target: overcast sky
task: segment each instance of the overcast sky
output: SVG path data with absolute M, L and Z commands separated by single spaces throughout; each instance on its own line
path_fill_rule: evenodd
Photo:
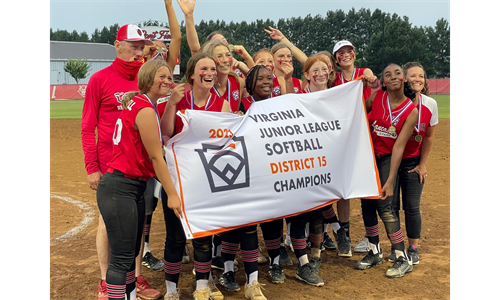
M 245 21 L 250 22 L 260 19 L 270 19 L 276 22 L 281 18 L 285 19 L 293 17 L 305 17 L 309 14 L 313 17 L 317 15 L 325 16 L 328 10 L 342 10 L 346 13 L 353 8 L 357 11 L 361 8 L 370 9 L 371 13 L 377 8 L 384 12 L 395 13 L 399 16 L 408 16 L 410 23 L 414 26 L 434 26 L 437 20 L 443 18 L 450 21 L 450 0 L 444 0 L 429 1 L 421 0 L 349 1 L 329 0 L 315 1 L 297 0 L 197 0 L 194 13 L 195 23 L 197 24 L 202 20 L 223 20 L 228 23 L 232 21 L 237 22 Z M 50 27 L 55 31 L 59 29 L 71 32 L 75 30 L 80 33 L 86 31 L 89 37 L 96 28 L 101 30 L 104 26 L 108 27 L 117 23 L 121 26 L 128 23 L 137 23 L 149 20 L 167 21 L 163 0 L 50 0 Z M 179 23 L 184 20 L 184 16 L 176 0 L 172 1 Z

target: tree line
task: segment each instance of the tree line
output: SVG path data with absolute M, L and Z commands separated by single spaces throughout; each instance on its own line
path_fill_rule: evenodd
M 378 9 L 372 11 L 362 8 L 357 11 L 353 8 L 346 13 L 341 10 L 327 11 L 326 16 L 314 16 L 282 18 L 277 21 L 259 19 L 249 23 L 245 21 L 237 23 L 232 22 L 228 23 L 223 20 L 209 21 L 202 20 L 196 27 L 200 44 L 204 44 L 206 36 L 215 31 L 221 31 L 230 44 L 241 45 L 252 55 L 263 48 L 270 48 L 276 43 L 264 30 L 270 26 L 278 29 L 295 45 L 307 55 L 311 55 L 320 51 L 325 50 L 332 52 L 335 42 L 342 40 L 349 40 L 356 48 L 357 59 L 355 67 L 367 67 L 373 70 L 374 74 L 379 75 L 383 68 L 389 63 L 396 63 L 401 65 L 409 61 L 418 61 L 423 65 L 429 78 L 450 78 L 450 31 L 449 22 L 443 18 L 437 20 L 435 26 L 416 27 L 411 24 L 408 17 L 385 13 Z M 120 25 L 114 24 L 101 30 L 95 29 L 90 38 L 86 32 L 79 33 L 75 30 L 71 33 L 65 30 L 50 31 L 50 41 L 67 41 L 105 43 L 113 44 Z M 187 41 L 184 20 L 180 24 L 182 36 L 180 58 L 180 67 L 181 77 L 185 73 L 187 62 L 191 55 Z M 294 77 L 301 78 L 303 69 L 298 61 L 294 60 Z M 138 26 L 149 26 L 153 25 L 165 27 L 169 24 L 156 21 L 148 21 Z M 235 59 L 242 60 L 239 56 L 235 54 Z

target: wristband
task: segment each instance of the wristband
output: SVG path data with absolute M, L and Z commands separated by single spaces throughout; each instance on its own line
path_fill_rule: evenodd
M 292 42 L 291 45 L 290 44 L 289 49 L 291 49 L 294 45 Z

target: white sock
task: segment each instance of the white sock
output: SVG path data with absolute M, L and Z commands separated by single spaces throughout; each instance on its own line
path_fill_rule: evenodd
M 229 260 L 224 262 L 224 273 L 226 273 L 230 271 L 233 271 L 234 273 L 234 262 L 233 260 Z
M 166 280 L 166 288 L 167 292 L 166 293 L 167 295 L 172 293 L 176 293 L 177 291 L 177 284 L 173 282 L 169 281 Z
M 398 258 L 402 256 L 405 258 L 407 258 L 407 255 L 406 257 L 405 251 L 397 250 L 395 250 L 396 258 Z
M 311 256 L 314 257 L 320 257 L 321 251 L 321 249 L 319 248 L 313 248 L 315 247 L 311 248 Z
M 341 228 L 338 222 L 334 222 L 336 223 L 332 223 L 331 225 L 334 232 L 337 233 L 337 231 Z
M 271 265 L 274 264 L 278 264 L 279 266 L 279 263 L 280 255 L 279 255 L 276 257 L 275 258 L 271 263 Z
M 146 241 L 144 244 L 143 254 L 143 258 L 144 256 L 147 252 L 150 252 L 149 245 L 148 241 L 147 243 Z
M 306 254 L 302 255 L 301 257 L 299 257 L 298 261 L 299 259 L 299 265 L 302 266 L 308 263 L 309 263 L 309 261 L 307 255 L 308 254 Z
M 130 294 L 130 298 L 127 297 L 127 294 L 125 294 L 125 299 L 128 300 L 136 300 L 137 298 L 136 294 L 136 290 L 134 287 L 134 289 Z
M 328 225 L 330 224 L 326 223 L 324 225 L 324 232 L 327 233 Z
M 307 238 L 309 235 L 309 223 L 308 221 L 305 225 L 305 237 Z
M 256 271 L 252 272 L 248 277 L 247 275 L 247 279 L 248 285 L 253 285 L 253 284 L 254 281 L 258 281 L 258 271 Z
M 221 253 L 222 245 L 220 245 L 216 247 L 216 256 L 221 256 Z
M 208 285 L 208 280 L 204 279 L 201 279 L 196 281 L 196 290 L 200 290 L 205 289 Z
M 377 245 L 370 243 L 369 242 L 370 247 L 374 254 L 378 254 L 379 252 L 379 242 Z

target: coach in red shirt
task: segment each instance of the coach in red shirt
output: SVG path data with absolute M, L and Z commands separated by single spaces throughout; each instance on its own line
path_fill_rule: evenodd
M 128 92 L 138 90 L 137 73 L 142 65 L 143 51 L 145 45 L 153 45 L 152 41 L 146 39 L 138 26 L 129 24 L 121 27 L 118 32 L 114 45 L 116 49 L 117 56 L 111 65 L 99 71 L 92 75 L 87 86 L 82 115 L 81 133 L 86 171 L 89 185 L 91 189 L 96 190 L 98 183 L 108 168 L 108 163 L 111 159 L 113 154 L 113 143 L 112 136 L 116 122 L 123 108 L 121 104 L 123 95 Z M 109 247 L 105 224 L 100 214 L 96 240 L 98 257 L 101 273 L 101 281 L 98 287 L 98 300 L 108 299 L 105 281 L 109 260 Z

